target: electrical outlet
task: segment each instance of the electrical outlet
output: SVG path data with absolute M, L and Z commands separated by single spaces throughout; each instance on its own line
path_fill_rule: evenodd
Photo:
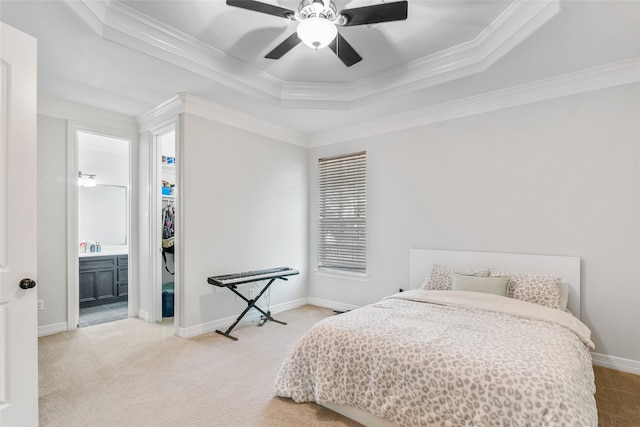
M 252 299 L 254 298 L 255 294 L 255 290 L 254 288 L 250 288 L 249 291 L 249 298 Z
M 42 300 L 38 300 L 37 303 L 37 310 L 40 311 L 44 309 L 44 301 Z

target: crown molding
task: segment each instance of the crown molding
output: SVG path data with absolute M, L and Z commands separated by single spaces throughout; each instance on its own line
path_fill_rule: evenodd
M 480 45 L 479 49 L 483 50 L 482 71 L 486 70 L 510 51 L 516 47 L 561 12 L 561 5 L 559 0 L 544 2 L 526 1 L 518 7 L 509 8 L 492 23 L 486 31 L 479 35 Z
M 140 133 L 152 130 L 163 125 L 185 111 L 183 101 L 179 95 L 177 95 L 162 103 L 151 110 L 138 116 L 137 118 L 138 128 Z
M 165 123 L 180 114 L 185 113 L 220 123 L 250 132 L 307 148 L 309 137 L 302 133 L 278 126 L 231 108 L 202 99 L 192 95 L 182 93 L 171 98 L 150 111 L 139 116 L 137 120 L 140 132 L 146 131 Z
M 626 60 L 538 81 L 482 94 L 389 116 L 352 126 L 316 134 L 310 138 L 309 147 L 316 147 L 423 126 L 431 124 L 524 105 L 608 88 L 622 85 L 640 82 L 640 56 Z
M 622 61 L 491 92 L 389 116 L 352 126 L 312 135 L 308 135 L 266 122 L 248 114 L 186 94 L 178 94 L 150 111 L 135 118 L 89 107 L 44 97 L 38 97 L 38 114 L 134 133 L 146 131 L 175 118 L 178 114 L 187 113 L 295 145 L 311 148 L 423 126 L 431 124 L 568 96 L 629 84 L 640 82 L 640 56 Z
M 184 106 L 184 112 L 190 114 L 213 121 L 244 130 L 257 134 L 299 146 L 308 147 L 309 137 L 305 134 L 273 124 L 237 110 L 227 107 L 187 94 L 180 94 L 179 96 Z
M 285 82 L 192 37 L 141 13 L 116 0 L 66 0 L 67 4 L 102 38 L 133 49 L 200 75 L 213 81 L 271 104 L 286 108 L 310 108 L 353 109 L 376 102 L 382 102 L 388 95 L 398 95 L 429 87 L 484 71 L 510 50 L 560 12 L 560 0 L 543 0 L 537 1 L 515 0 L 479 35 L 473 40 L 352 83 L 336 84 Z
M 117 130 L 130 134 L 138 134 L 138 126 L 135 118 L 129 116 L 68 102 L 41 96 L 38 99 L 38 114 L 71 121 L 79 123 Z
M 480 34 L 474 39 L 367 78 L 352 84 L 336 85 L 284 83 L 281 105 L 291 107 L 314 107 L 308 103 L 312 101 L 328 102 L 333 101 L 346 103 L 340 108 L 350 109 L 382 100 L 388 96 L 400 95 L 427 88 L 484 71 L 555 16 L 561 12 L 559 0 L 535 1 L 523 1 L 519 0 L 512 3 Z
M 97 0 L 90 2 L 79 2 L 71 0 L 65 0 L 67 5 L 97 34 L 102 37 L 104 32 L 104 25 L 106 13 L 110 0 Z
M 221 51 L 144 14 L 116 0 L 65 0 L 69 7 L 95 31 L 102 38 L 143 53 L 192 72 L 235 90 L 266 101 L 276 102 L 279 97 L 282 82 L 272 76 Z
M 186 94 L 179 94 L 149 112 L 138 117 L 138 123 L 141 130 L 148 129 L 172 118 L 181 113 L 187 113 L 275 139 L 303 147 L 312 148 L 418 127 L 440 122 L 533 103 L 634 83 L 640 82 L 640 56 L 627 60 L 499 90 L 389 116 L 352 126 L 312 135 L 308 135 L 268 123 L 248 114 Z

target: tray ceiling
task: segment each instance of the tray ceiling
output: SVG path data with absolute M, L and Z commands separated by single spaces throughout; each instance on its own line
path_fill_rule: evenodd
M 80 17 L 103 38 L 137 50 L 246 93 L 276 98 L 283 107 L 352 108 L 364 99 L 368 102 L 378 95 L 422 88 L 482 71 L 560 11 L 558 0 L 528 2 L 518 1 L 410 1 L 408 20 L 364 26 L 340 28 L 340 32 L 363 57 L 363 61 L 351 67 L 345 67 L 329 49 L 313 50 L 301 44 L 277 61 L 264 58 L 265 54 L 295 31 L 296 22 L 229 6 L 222 1 L 113 1 L 108 2 L 74 1 L 68 3 Z M 379 4 L 380 0 L 339 1 L 335 2 L 339 9 Z M 297 2 L 289 0 L 272 1 L 274 5 L 297 10 Z
M 348 68 L 328 49 L 316 51 L 300 44 L 277 60 L 264 59 L 264 55 L 295 31 L 295 22 L 227 5 L 223 0 L 92 0 L 0 0 L 0 20 L 38 38 L 38 96 L 139 118 L 179 95 L 199 108 L 213 107 L 217 114 L 240 122 L 259 121 L 259 128 L 280 127 L 290 140 L 337 140 L 399 127 L 398 121 L 423 122 L 425 114 L 436 118 L 457 115 L 483 105 L 517 105 L 520 101 L 497 102 L 496 97 L 522 93 L 522 84 L 535 91 L 549 79 L 562 83 L 570 76 L 595 76 L 615 70 L 631 73 L 631 81 L 638 80 L 635 65 L 640 57 L 640 2 L 617 1 L 501 0 L 408 0 L 408 20 L 338 29 L 364 60 Z M 339 9 L 381 4 L 382 0 L 334 0 Z M 296 9 L 297 0 L 261 0 L 280 7 Z M 630 81 L 612 76 L 605 81 Z M 44 99 L 40 105 L 52 105 Z

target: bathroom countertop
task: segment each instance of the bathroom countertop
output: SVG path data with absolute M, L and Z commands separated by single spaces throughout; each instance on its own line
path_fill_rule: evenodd
M 108 250 L 106 251 L 104 250 L 100 252 L 95 252 L 79 253 L 79 257 L 82 258 L 88 257 L 107 256 L 124 255 L 128 255 L 128 249 L 122 249 L 118 250 Z

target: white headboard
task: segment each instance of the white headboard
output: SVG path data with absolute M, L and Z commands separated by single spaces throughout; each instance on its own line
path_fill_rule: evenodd
M 580 257 L 496 253 L 422 249 L 410 249 L 410 289 L 418 289 L 431 271 L 433 264 L 440 264 L 462 269 L 487 267 L 493 270 L 498 270 L 510 272 L 523 272 L 556 275 L 561 277 L 563 282 L 569 285 L 569 294 L 568 307 L 575 317 L 580 318 Z

